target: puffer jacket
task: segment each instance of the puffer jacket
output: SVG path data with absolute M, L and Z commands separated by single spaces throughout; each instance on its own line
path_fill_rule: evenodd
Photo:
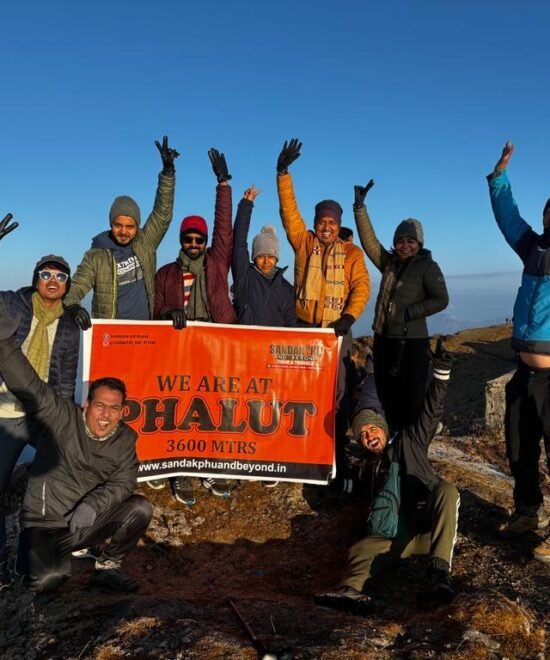
M 294 293 L 292 285 L 283 277 L 286 268 L 278 268 L 273 278 L 265 278 L 251 262 L 247 242 L 253 204 L 250 200 L 244 199 L 239 204 L 234 229 L 233 255 L 231 267 L 234 285 L 235 303 L 239 324 L 281 327 L 291 327 L 296 325 L 297 321 L 295 311 Z
M 208 307 L 213 322 L 232 324 L 236 319 L 234 310 L 229 298 L 228 276 L 231 260 L 231 253 L 233 234 L 231 218 L 232 214 L 232 192 L 230 186 L 218 184 L 216 191 L 215 217 L 211 247 L 207 248 L 204 261 Z M 168 309 L 184 309 L 184 296 L 181 266 L 177 260 L 160 268 L 155 277 L 155 293 L 153 315 L 153 319 L 162 319 Z
M 407 338 L 413 339 L 429 337 L 426 317 L 441 311 L 447 307 L 449 299 L 444 277 L 438 265 L 433 259 L 429 250 L 421 248 L 416 256 L 403 263 L 392 253 L 385 249 L 377 238 L 365 206 L 354 206 L 355 218 L 362 247 L 371 260 L 382 274 L 380 288 L 376 303 L 373 331 L 377 334 L 391 338 L 402 338 L 407 324 Z
M 73 401 L 74 397 L 80 344 L 80 331 L 66 310 L 58 320 L 55 337 L 51 352 L 48 378 L 48 382 L 57 394 L 65 399 Z M 29 334 L 33 318 L 32 297 L 34 289 L 30 287 L 25 287 L 15 291 L 8 291 L 0 292 L 0 296 L 6 306 L 7 312 L 10 318 L 18 318 L 19 322 L 15 336 L 16 346 L 21 346 Z M 1 368 L 0 367 L 0 383 L 4 381 Z
M 523 266 L 522 281 L 514 306 L 512 347 L 516 350 L 529 353 L 550 354 L 550 228 L 545 230 L 543 235 L 537 234 L 521 216 L 513 196 L 507 174 L 505 170 L 496 176 L 492 174 L 488 177 L 491 203 L 496 221 L 507 242 L 522 260 Z
M 86 502 L 98 515 L 123 502 L 133 493 L 137 482 L 138 463 L 135 450 L 136 432 L 122 422 L 114 435 L 102 442 L 89 438 L 86 431 L 82 410 L 79 406 L 58 396 L 50 386 L 41 381 L 18 347 L 14 337 L 0 342 L 0 367 L 8 387 L 23 403 L 26 413 L 33 416 L 43 429 L 33 464 L 22 508 L 22 527 L 66 527 L 71 513 L 80 502 Z
M 116 264 L 112 251 L 104 248 L 92 248 L 86 252 L 72 279 L 70 290 L 65 299 L 65 304 L 69 306 L 80 302 L 92 288 L 93 289 L 92 308 L 92 318 L 113 319 L 117 317 L 117 285 Z M 136 236 L 131 244 L 143 270 L 144 283 L 148 297 L 151 319 L 153 315 L 154 299 L 154 278 L 156 270 L 156 251 L 170 224 L 173 213 L 175 177 L 160 174 L 154 206 L 144 226 L 138 229 Z
M 298 208 L 290 174 L 277 175 L 277 184 L 279 197 L 281 218 L 289 241 L 295 253 L 295 267 L 294 288 L 296 293 L 301 290 L 307 276 L 309 260 L 313 251 L 315 235 L 313 231 L 308 230 Z M 355 245 L 348 243 L 343 243 L 345 253 L 344 268 L 344 308 L 341 315 L 350 314 L 356 321 L 364 310 L 370 295 L 370 281 L 362 251 Z M 296 299 L 296 315 L 300 321 L 318 326 L 322 322 L 323 310 L 321 304 L 316 304 L 305 307 Z M 325 294 L 325 282 L 324 276 L 319 300 L 324 300 Z M 333 246 L 326 248 L 321 245 L 323 252 L 330 250 Z

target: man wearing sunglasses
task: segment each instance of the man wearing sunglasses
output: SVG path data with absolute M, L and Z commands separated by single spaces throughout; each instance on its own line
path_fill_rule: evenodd
M 162 267 L 155 276 L 155 292 L 154 319 L 172 320 L 174 327 L 180 330 L 186 326 L 186 320 L 220 323 L 234 323 L 236 319 L 234 310 L 229 298 L 228 275 L 231 262 L 233 234 L 232 227 L 232 191 L 228 182 L 231 178 L 224 155 L 212 147 L 208 153 L 217 182 L 214 223 L 212 244 L 208 248 L 208 227 L 205 219 L 197 215 L 187 216 L 182 220 L 180 228 L 180 251 L 177 260 Z M 189 478 L 179 477 L 170 480 L 174 495 L 178 501 L 190 505 L 194 502 Z M 228 483 L 223 480 L 203 479 L 203 485 L 216 495 L 228 497 L 231 490 Z M 148 481 L 151 487 L 162 488 L 165 480 Z
M 73 400 L 74 396 L 79 350 L 79 331 L 63 304 L 63 300 L 71 285 L 69 265 L 62 256 L 48 255 L 39 260 L 33 272 L 32 285 L 15 291 L 0 291 L 0 299 L 4 303 L 9 319 L 19 319 L 14 337 L 41 380 L 48 382 L 56 393 L 67 400 Z M 0 591 L 8 586 L 10 582 L 6 549 L 5 498 L 11 475 L 19 457 L 27 444 L 35 445 L 39 435 L 36 425 L 26 414 L 21 403 L 7 387 L 0 369 Z
M 91 249 L 87 251 L 74 276 L 71 291 L 66 301 L 69 311 L 81 329 L 86 330 L 91 326 L 89 315 L 78 304 L 93 288 L 92 317 L 103 319 L 149 320 L 152 316 L 154 296 L 154 277 L 156 269 L 156 251 L 170 224 L 173 212 L 175 177 L 174 159 L 180 154 L 168 145 L 168 137 L 164 136 L 162 146 L 157 140 L 155 143 L 162 158 L 163 168 L 160 174 L 153 210 L 142 228 L 140 207 L 130 196 L 120 196 L 115 198 L 109 213 L 110 230 L 102 232 L 93 239 Z

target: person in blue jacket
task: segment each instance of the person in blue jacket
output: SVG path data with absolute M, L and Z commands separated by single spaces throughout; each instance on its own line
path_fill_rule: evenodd
M 285 268 L 278 267 L 279 253 L 279 240 L 273 225 L 264 225 L 252 243 L 252 260 L 248 248 L 247 241 L 254 201 L 261 191 L 252 185 L 245 193 L 239 204 L 233 231 L 232 278 L 238 324 L 283 327 L 291 327 L 297 325 L 293 286 L 284 278 Z
M 516 537 L 530 531 L 548 527 L 549 520 L 544 511 L 543 495 L 540 486 L 539 460 L 541 451 L 540 440 L 544 438 L 547 460 L 550 469 L 550 198 L 545 204 L 542 218 L 543 234 L 536 233 L 521 216 L 513 196 L 507 174 L 507 168 L 515 146 L 507 141 L 492 173 L 488 175 L 490 198 L 496 221 L 507 242 L 523 262 L 522 282 L 514 306 L 512 346 L 517 352 L 518 368 L 506 388 L 505 431 L 507 454 L 515 485 L 513 494 L 515 510 L 511 518 L 500 527 L 500 534 L 506 538 Z M 534 549 L 534 558 L 550 563 L 550 538 L 546 539 Z

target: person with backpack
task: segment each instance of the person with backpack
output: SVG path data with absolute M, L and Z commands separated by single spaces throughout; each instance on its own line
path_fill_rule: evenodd
M 423 409 L 412 424 L 392 435 L 373 387 L 376 379 L 368 378 L 353 423 L 354 438 L 364 453 L 358 476 L 346 480 L 342 485 L 345 492 L 357 492 L 368 500 L 367 535 L 349 549 L 347 571 L 338 589 L 319 594 L 316 599 L 317 604 L 347 611 L 366 613 L 372 609 L 372 595 L 364 592 L 371 578 L 395 564 L 399 559 L 420 554 L 429 554 L 428 581 L 428 596 L 436 602 L 449 602 L 455 595 L 449 579 L 457 533 L 458 511 L 460 500 L 457 488 L 436 475 L 428 458 L 428 449 L 442 415 L 450 374 L 452 356 L 445 348 L 440 337 L 433 358 L 433 378 L 426 394 Z

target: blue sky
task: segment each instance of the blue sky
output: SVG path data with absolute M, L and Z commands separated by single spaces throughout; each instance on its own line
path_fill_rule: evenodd
M 540 228 L 542 207 L 550 192 L 548 184 L 549 113 L 548 62 L 544 54 L 550 15 L 550 5 L 541 1 L 513 2 L 360 1 L 196 2 L 39 2 L 3 3 L 0 16 L 4 36 L 0 66 L 2 97 L 0 180 L 0 218 L 10 210 L 22 226 L 2 243 L 2 289 L 28 284 L 35 261 L 44 253 L 61 253 L 75 268 L 94 235 L 108 226 L 108 210 L 115 195 L 133 195 L 146 217 L 152 205 L 160 161 L 153 142 L 166 133 L 179 152 L 174 222 L 157 254 L 159 266 L 176 258 L 179 222 L 184 215 L 200 214 L 212 221 L 215 183 L 206 152 L 212 145 L 225 152 L 233 177 L 234 207 L 251 182 L 264 190 L 255 205 L 251 237 L 267 221 L 280 227 L 275 182 L 275 163 L 284 139 L 297 136 L 304 142 L 302 156 L 291 168 L 302 214 L 311 222 L 315 202 L 331 196 L 344 206 L 344 224 L 352 226 L 353 184 L 376 180 L 367 202 L 381 241 L 389 246 L 396 224 L 410 215 L 423 221 L 427 245 L 447 275 L 520 271 L 520 264 L 496 228 L 489 205 L 485 174 L 492 169 L 506 138 L 517 144 L 509 173 L 521 211 L 536 229 Z M 281 230 L 281 265 L 294 263 Z

